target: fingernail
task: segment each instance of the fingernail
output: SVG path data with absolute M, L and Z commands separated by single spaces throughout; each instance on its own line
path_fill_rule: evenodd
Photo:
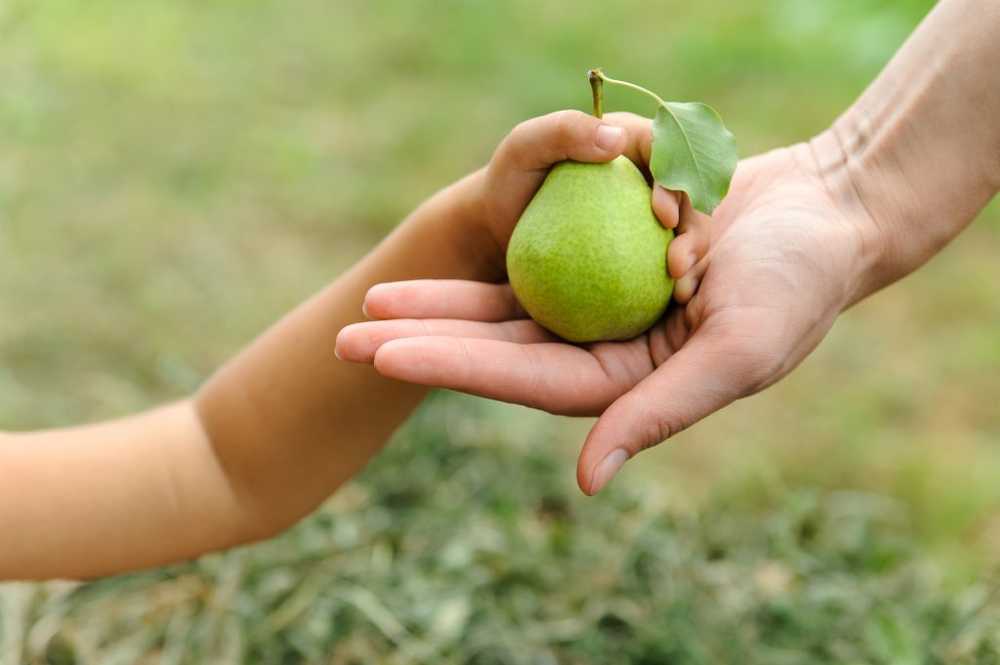
M 628 454 L 624 449 L 618 448 L 607 455 L 596 467 L 592 477 L 591 488 L 591 494 L 596 494 L 611 480 L 629 458 Z
M 606 124 L 600 124 L 597 130 L 595 142 L 600 149 L 607 151 L 613 151 L 617 150 L 624 135 L 624 128 Z
M 367 310 L 367 303 L 366 299 L 365 299 L 362 304 L 362 305 L 361 309 L 364 316 L 369 319 L 371 318 Z
M 344 335 L 346 329 L 351 326 L 346 326 L 337 333 L 337 335 L 335 339 L 334 354 L 337 360 L 343 360 L 343 358 L 339 351 L 339 347 L 341 339 Z

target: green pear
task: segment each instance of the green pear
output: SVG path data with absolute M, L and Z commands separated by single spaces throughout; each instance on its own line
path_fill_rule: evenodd
M 510 283 L 519 302 L 536 322 L 569 342 L 585 342 L 631 339 L 647 330 L 662 316 L 674 288 L 666 266 L 667 249 L 674 235 L 657 221 L 651 209 L 651 190 L 639 169 L 627 157 L 621 156 L 608 163 L 589 164 L 567 161 L 554 166 L 516 225 L 507 250 L 507 266 Z

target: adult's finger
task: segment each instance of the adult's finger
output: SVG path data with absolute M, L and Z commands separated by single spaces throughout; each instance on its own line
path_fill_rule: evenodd
M 366 295 L 363 307 L 366 316 L 375 319 L 414 318 L 441 318 L 483 321 L 503 321 L 527 317 L 509 285 L 460 280 L 441 280 L 425 279 L 383 283 L 373 286 Z
M 705 275 L 709 268 L 710 258 L 706 255 L 699 260 L 696 264 L 685 272 L 681 277 L 676 280 L 673 293 L 673 297 L 674 301 L 682 305 L 688 304 L 694 297 Z
M 377 350 L 384 344 L 395 339 L 434 336 L 488 339 L 527 344 L 558 341 L 556 337 L 530 319 L 520 319 L 495 323 L 450 319 L 391 319 L 352 324 L 343 328 L 337 336 L 335 351 L 338 358 L 349 362 L 372 363 Z
M 378 372 L 386 377 L 427 386 L 452 389 L 498 400 L 525 405 L 564 415 L 591 415 L 599 413 L 628 387 L 609 377 L 601 363 L 585 349 L 563 343 L 519 344 L 497 340 L 450 337 L 415 337 L 395 340 L 383 344 L 375 354 L 374 363 Z
M 654 214 L 663 226 L 668 229 L 673 229 L 678 226 L 680 213 L 679 210 L 679 201 L 680 195 L 659 185 L 654 184 L 653 189 L 651 203 Z
M 678 235 L 672 242 L 668 252 L 668 268 L 672 277 L 680 279 L 692 271 L 695 267 L 708 253 L 711 243 L 711 217 L 693 209 L 688 196 L 682 196 L 679 222 L 677 228 Z
M 752 347 L 741 339 L 710 331 L 706 334 L 696 334 L 654 372 L 608 407 L 588 435 L 579 458 L 577 473 L 579 486 L 587 494 L 595 494 L 609 481 L 626 461 L 644 449 L 654 446 L 746 394 L 762 369 Z

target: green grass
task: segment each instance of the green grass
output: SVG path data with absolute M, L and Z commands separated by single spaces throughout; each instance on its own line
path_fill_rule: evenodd
M 463 398 L 438 397 L 369 470 L 318 513 L 281 539 L 181 566 L 86 585 L 0 585 L 0 663 L 394 662 L 497 663 L 997 663 L 998 610 L 993 573 L 1000 561 L 1000 335 L 1000 210 L 994 205 L 969 231 L 921 272 L 849 312 L 805 365 L 774 389 L 736 405 L 630 464 L 606 497 L 585 500 L 572 486 L 573 458 L 587 424 Z M 745 154 L 808 137 L 828 124 L 864 87 L 930 6 L 929 1 L 581 2 L 302 2 L 154 0 L 139 3 L 6 0 L 0 14 L 0 429 L 43 427 L 116 416 L 185 394 L 269 322 L 336 276 L 428 194 L 484 162 L 508 128 L 530 115 L 590 104 L 585 69 L 596 65 L 676 99 L 703 99 L 720 108 Z M 608 108 L 650 112 L 642 97 L 609 90 Z
M 32 662 L 73 663 L 370 663 L 693 663 L 995 663 L 1000 643 L 1000 610 L 990 578 L 951 594 L 923 555 L 908 506 L 887 496 L 857 491 L 764 487 L 746 502 L 745 489 L 723 492 L 696 512 L 648 502 L 641 487 L 621 486 L 595 500 L 584 499 L 571 485 L 562 461 L 502 426 L 468 427 L 470 413 L 490 421 L 488 410 L 464 400 L 441 398 L 426 406 L 397 443 L 354 485 L 318 514 L 275 542 L 205 558 L 196 563 L 83 585 L 57 586 L 44 599 L 18 587 L 5 591 L 6 609 L 18 626 L 30 625 L 22 657 Z

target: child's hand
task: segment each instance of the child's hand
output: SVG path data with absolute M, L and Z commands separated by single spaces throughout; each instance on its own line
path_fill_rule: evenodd
M 500 144 L 487 167 L 478 174 L 479 193 L 477 197 L 478 222 L 484 223 L 498 250 L 495 260 L 501 267 L 506 247 L 518 219 L 544 180 L 551 166 L 561 161 L 607 162 L 624 153 L 647 175 L 651 140 L 651 125 L 648 119 L 626 113 L 607 114 L 602 119 L 577 111 L 561 111 L 522 122 Z M 671 276 L 677 280 L 673 298 L 683 304 L 690 299 L 704 270 L 702 259 L 707 253 L 709 245 L 708 217 L 695 212 L 685 202 L 683 215 L 679 210 L 679 195 L 655 185 L 650 204 L 664 227 L 675 229 L 677 236 L 668 249 L 668 266 Z

